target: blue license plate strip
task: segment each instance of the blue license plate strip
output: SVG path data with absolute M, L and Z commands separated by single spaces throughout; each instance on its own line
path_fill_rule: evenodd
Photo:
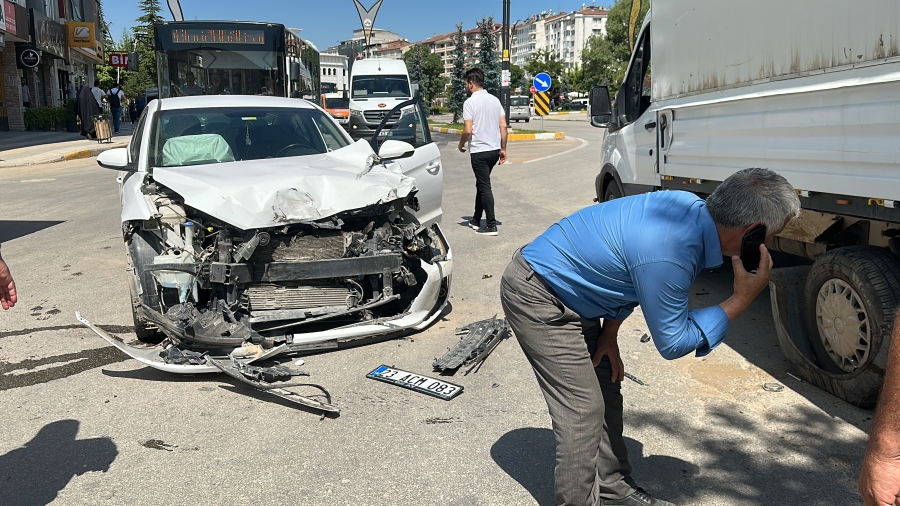
M 444 381 L 382 365 L 366 375 L 369 378 L 388 383 L 445 400 L 450 400 L 463 392 L 463 386 L 450 383 Z

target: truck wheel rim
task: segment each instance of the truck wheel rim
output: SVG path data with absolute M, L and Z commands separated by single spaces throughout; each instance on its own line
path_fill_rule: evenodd
M 859 368 L 867 360 L 871 347 L 871 337 L 868 316 L 860 297 L 850 285 L 839 279 L 832 279 L 824 283 L 818 294 L 816 308 L 816 318 L 819 337 L 829 357 L 842 370 L 849 373 Z

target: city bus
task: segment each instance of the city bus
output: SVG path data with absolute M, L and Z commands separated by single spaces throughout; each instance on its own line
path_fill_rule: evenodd
M 314 45 L 300 38 L 298 34 L 280 24 L 271 23 L 204 21 L 168 21 L 154 24 L 154 45 L 157 63 L 158 96 L 162 98 L 206 94 L 266 95 L 302 98 L 319 103 L 320 69 L 319 53 Z

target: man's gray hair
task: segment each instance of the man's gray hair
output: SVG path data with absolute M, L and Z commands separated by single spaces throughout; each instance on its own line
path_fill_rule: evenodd
M 706 200 L 707 207 L 715 222 L 726 229 L 741 229 L 757 223 L 763 223 L 770 233 L 781 229 L 786 222 L 799 216 L 800 212 L 800 202 L 796 191 L 784 177 L 771 170 L 763 168 L 750 168 L 736 172 L 724 180 Z

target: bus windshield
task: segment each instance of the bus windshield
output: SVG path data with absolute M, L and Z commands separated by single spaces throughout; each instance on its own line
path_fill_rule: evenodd
M 410 97 L 410 92 L 408 78 L 404 75 L 380 75 L 378 76 L 361 76 L 353 78 L 352 89 L 353 99 L 359 99 L 389 97 Z

